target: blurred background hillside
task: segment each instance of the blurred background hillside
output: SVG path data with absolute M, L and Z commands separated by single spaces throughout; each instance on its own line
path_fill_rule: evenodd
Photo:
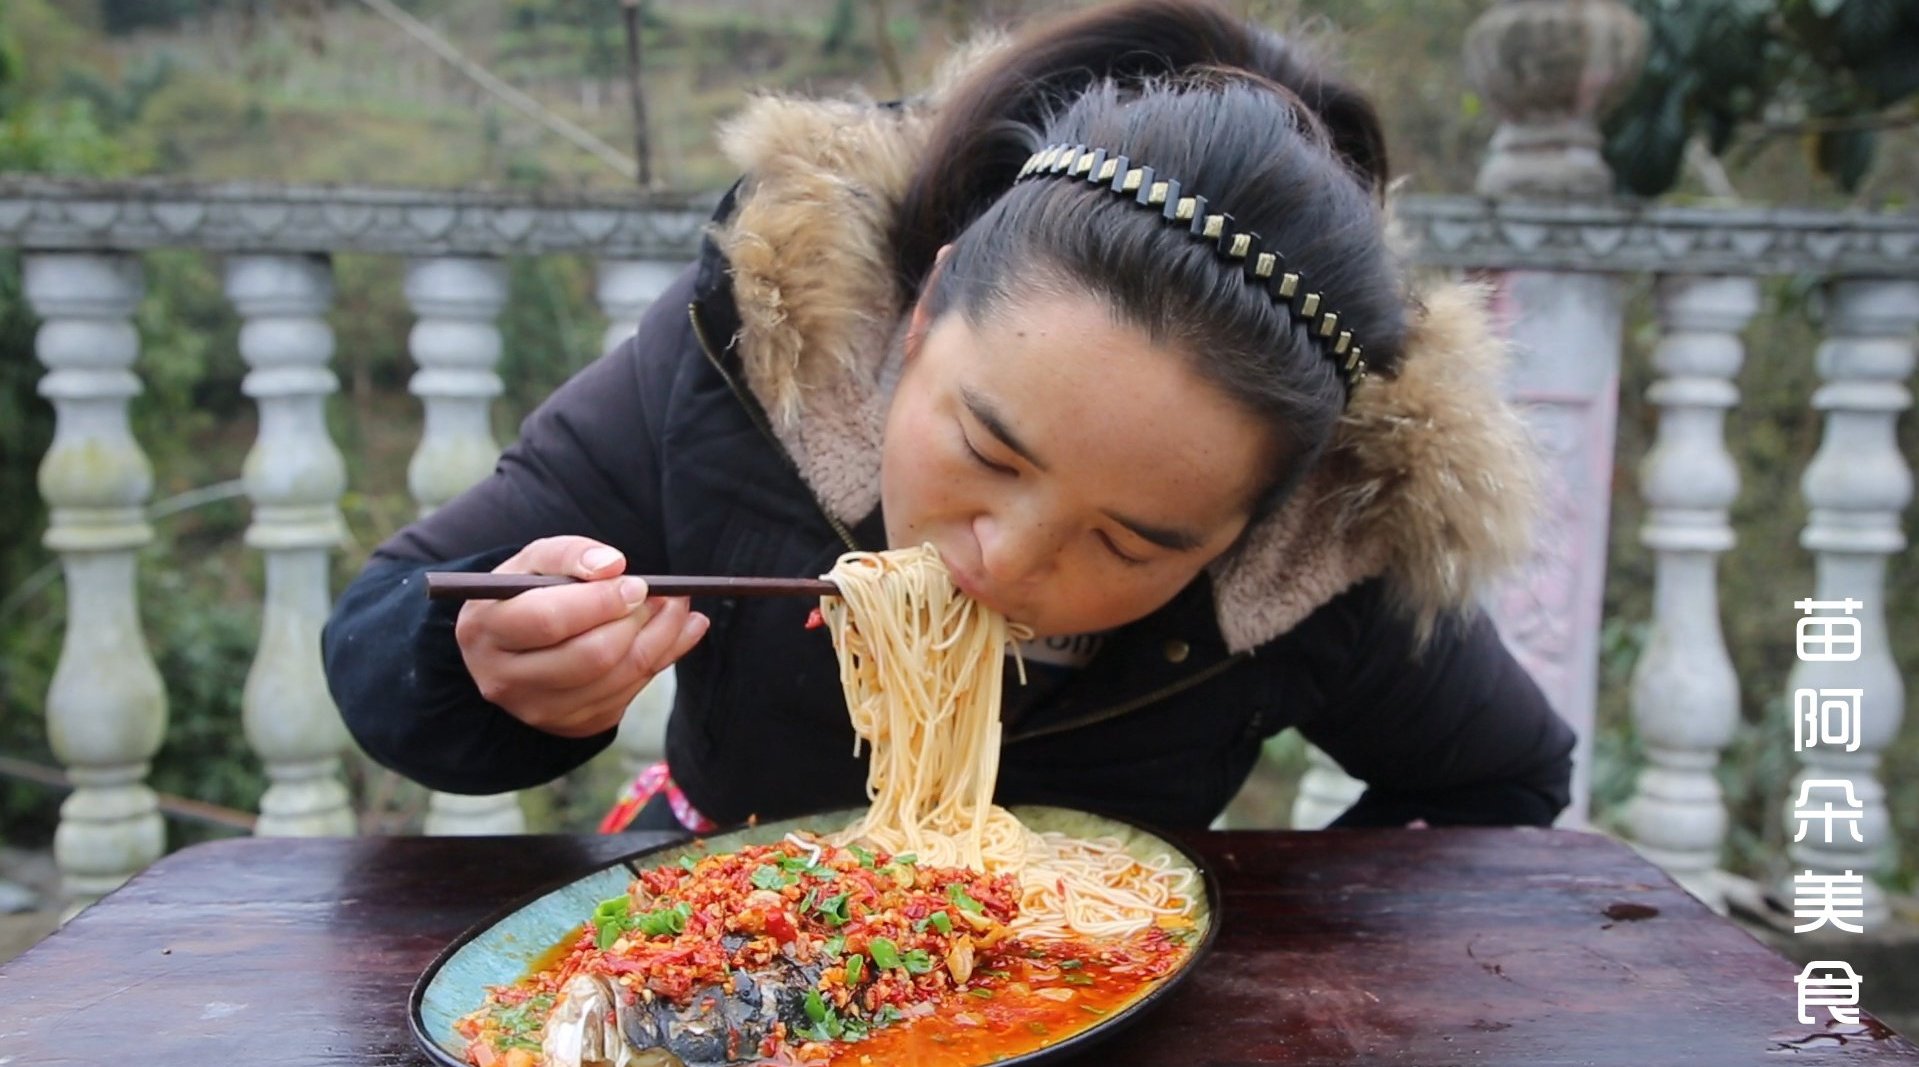
M 68 176 L 565 191 L 638 189 L 634 180 L 488 92 L 368 0 L 0 0 L 0 170 Z M 240 692 L 260 626 L 260 559 L 240 543 L 248 511 L 236 481 L 257 427 L 216 258 L 186 251 L 147 255 L 147 295 L 137 316 L 145 392 L 134 401 L 135 432 L 161 478 L 154 495 L 158 539 L 141 574 L 141 610 L 168 623 L 147 629 L 170 696 L 170 725 L 151 780 L 160 792 L 253 811 L 265 782 L 239 731 Z M 698 193 L 721 190 L 734 176 L 713 145 L 712 128 L 756 89 L 893 96 L 922 89 L 957 39 L 1066 4 L 994 0 L 650 0 L 641 7 L 648 140 L 657 189 Z M 1786 694 L 1793 598 L 1813 588 L 1811 556 L 1796 543 L 1807 517 L 1797 482 L 1819 439 L 1812 354 L 1819 336 L 1814 278 L 1768 281 L 1787 314 L 1753 331 L 1726 437 L 1744 469 L 1732 523 L 1741 540 L 1721 561 L 1723 616 L 1748 723 L 1720 769 L 1733 815 L 1726 868 L 1762 877 L 1784 854 L 1779 814 L 1792 768 Z M 1700 120 L 1703 142 L 1674 173 L 1667 198 L 1911 209 L 1919 191 L 1919 146 L 1910 95 L 1861 124 L 1815 122 L 1751 85 L 1730 41 L 1694 27 L 1694 38 L 1666 38 L 1665 85 L 1691 88 L 1629 105 L 1631 115 Z M 1484 0 L 1248 0 L 1231 6 L 1310 37 L 1376 97 L 1407 192 L 1468 193 L 1495 124 L 1465 81 L 1460 47 Z M 40 543 L 46 520 L 32 479 L 52 433 L 15 253 L 0 252 L 0 577 L 0 752 L 52 768 L 41 712 L 64 620 L 57 564 Z M 332 315 L 342 389 L 329 417 L 351 471 L 345 509 L 354 540 L 338 558 L 336 589 L 411 512 L 403 471 L 418 434 L 398 259 L 339 256 Z M 480 67 L 620 152 L 634 151 L 619 0 L 409 0 L 399 6 Z M 1653 334 L 1642 277 L 1623 360 L 1594 809 L 1601 826 L 1616 818 L 1638 765 L 1625 691 L 1650 616 L 1651 558 L 1637 540 L 1643 509 L 1634 473 L 1652 438 L 1654 411 L 1644 399 Z M 591 265 L 564 256 L 513 261 L 495 434 L 504 442 L 549 389 L 597 355 L 602 323 L 593 307 Z M 535 828 L 588 829 L 612 795 L 611 764 L 527 796 Z M 1909 694 L 1919 694 L 1919 574 L 1909 551 L 1892 563 L 1887 614 Z M 0 774 L 0 839 L 20 847 L 50 839 L 59 793 Z M 1302 755 L 1283 738 L 1235 813 L 1246 824 L 1282 822 Z M 420 793 L 363 763 L 352 772 L 372 832 L 418 825 Z M 1882 770 L 1897 824 L 1919 833 L 1919 715 L 1910 715 Z M 1912 890 L 1919 838 L 1906 839 L 1892 884 Z M 1763 13 L 1806 4 L 1732 1 L 1715 6 Z M 174 844 L 218 831 L 175 819 Z M 1900 438 L 1910 463 L 1919 434 L 1907 415 Z

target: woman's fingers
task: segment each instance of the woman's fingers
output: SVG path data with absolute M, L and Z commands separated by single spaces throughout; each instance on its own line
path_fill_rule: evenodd
M 664 623 L 678 629 L 689 610 L 686 598 L 670 598 L 643 604 L 640 608 L 547 647 L 518 649 L 502 664 L 499 673 L 503 681 L 515 687 L 546 690 L 556 693 L 579 691 L 609 678 L 616 685 L 659 670 L 635 658 L 634 646 L 649 627 Z
M 687 653 L 707 631 L 709 620 L 703 615 L 691 612 L 681 623 L 666 659 L 662 663 L 655 652 L 646 648 L 647 638 L 636 638 L 633 651 L 634 672 L 614 672 L 581 688 L 551 695 L 552 713 L 541 716 L 540 728 L 562 736 L 573 737 L 591 736 L 616 727 L 637 693 L 662 671 Z M 659 663 L 658 668 L 648 669 L 652 663 Z M 663 610 L 656 618 L 665 617 Z
M 614 727 L 635 694 L 657 674 L 686 654 L 707 631 L 708 619 L 692 612 L 686 598 L 650 598 L 645 580 L 624 574 L 626 560 L 620 552 L 589 537 L 563 536 L 532 541 L 494 572 L 563 575 L 582 579 L 579 583 L 535 589 L 506 600 L 469 602 L 461 607 L 454 632 L 463 657 L 482 696 L 530 725 L 563 736 L 588 736 Z
M 486 672 L 474 671 L 483 695 L 532 725 L 565 736 L 587 736 L 615 726 L 633 696 L 657 674 L 686 654 L 707 631 L 707 617 L 690 612 L 686 598 L 653 599 L 639 610 L 549 647 L 519 652 L 499 652 L 489 658 Z
M 505 651 L 526 652 L 553 648 L 607 624 L 631 619 L 636 627 L 645 619 L 632 617 L 646 613 L 647 589 L 645 581 L 632 575 L 531 590 L 509 599 L 483 604 L 476 610 L 461 609 L 462 622 L 470 615 L 481 622 L 486 641 Z

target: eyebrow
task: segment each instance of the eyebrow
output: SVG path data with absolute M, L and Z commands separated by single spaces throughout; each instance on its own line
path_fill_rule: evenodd
M 961 399 L 973 417 L 1004 445 L 1040 471 L 1049 471 L 1048 466 L 1012 431 L 995 405 L 968 387 L 960 387 Z M 1189 551 L 1203 544 L 1203 537 L 1189 530 L 1161 526 L 1103 510 L 1103 514 L 1147 542 L 1172 551 Z
M 960 387 L 962 401 L 974 417 L 979 422 L 1004 445 L 1040 471 L 1049 471 L 1048 465 L 1037 457 L 1033 452 L 1008 426 L 997 408 L 986 398 L 966 387 Z

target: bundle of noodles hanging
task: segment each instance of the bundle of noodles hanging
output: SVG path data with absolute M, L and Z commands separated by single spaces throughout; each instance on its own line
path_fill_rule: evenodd
M 823 599 L 821 611 L 834 641 L 857 746 L 870 746 L 867 814 L 835 839 L 843 844 L 860 840 L 886 851 L 916 854 L 929 862 L 1016 876 L 1022 895 L 1012 929 L 1031 937 L 1118 936 L 1142 930 L 1164 917 L 1189 911 L 1194 872 L 1162 855 L 1145 862 L 1135 858 L 1114 838 L 1088 840 L 1027 830 L 1012 814 L 992 803 L 1001 743 L 1000 709 L 1004 654 L 1028 632 L 958 590 L 933 546 L 842 556 L 830 575 L 842 595 Z

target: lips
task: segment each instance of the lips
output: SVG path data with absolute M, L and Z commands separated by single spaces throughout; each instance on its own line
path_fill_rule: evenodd
M 940 554 L 956 587 L 969 598 L 979 601 L 996 610 L 1001 610 L 984 592 L 982 584 L 970 571 L 958 565 L 950 551 L 940 547 Z
M 965 594 L 972 599 L 985 601 L 979 582 L 968 573 L 954 565 L 949 559 L 947 563 L 948 570 L 955 585 Z

